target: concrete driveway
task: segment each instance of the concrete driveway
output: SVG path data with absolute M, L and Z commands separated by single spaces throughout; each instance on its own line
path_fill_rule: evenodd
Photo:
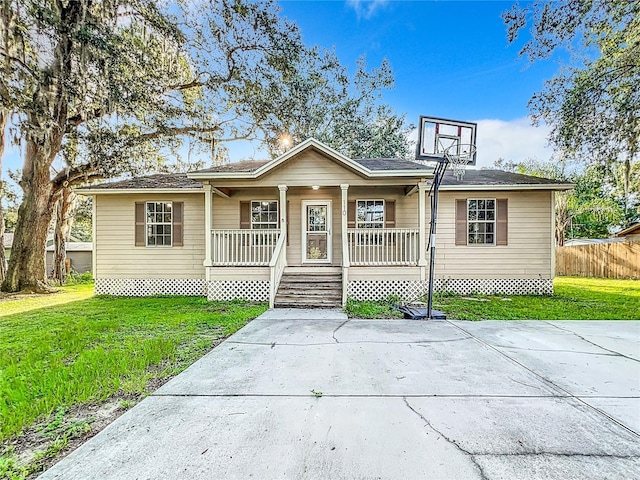
M 471 322 L 380 320 L 347 320 L 341 312 L 272 311 L 258 318 L 42 475 L 41 479 L 216 479 L 220 478 L 363 479 L 627 479 L 640 477 L 640 322 Z

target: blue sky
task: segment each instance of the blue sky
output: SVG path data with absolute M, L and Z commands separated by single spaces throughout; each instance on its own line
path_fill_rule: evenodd
M 499 157 L 515 160 L 523 160 L 530 157 L 547 160 L 552 152 L 546 146 L 546 128 L 534 128 L 529 124 L 527 103 L 532 94 L 542 88 L 544 80 L 552 77 L 558 68 L 557 61 L 539 62 L 529 66 L 527 59 L 518 59 L 518 51 L 527 38 L 521 38 L 513 46 L 507 43 L 506 30 L 500 15 L 511 7 L 513 1 L 447 1 L 331 0 L 327 1 L 305 0 L 281 0 L 282 13 L 300 26 L 305 42 L 335 49 L 342 62 L 353 69 L 356 59 L 366 53 L 368 64 L 373 67 L 385 57 L 392 65 L 396 82 L 395 89 L 384 93 L 384 100 L 400 112 L 405 112 L 409 122 L 416 124 L 420 115 L 431 116 L 478 122 L 478 165 L 489 166 Z
M 393 68 L 396 84 L 395 89 L 384 93 L 384 100 L 400 112 L 406 113 L 408 122 L 416 124 L 420 115 L 431 116 L 478 122 L 478 165 L 487 167 L 500 157 L 516 161 L 532 157 L 547 160 L 552 152 L 546 146 L 546 127 L 534 128 L 530 124 L 526 105 L 532 94 L 542 88 L 544 80 L 552 77 L 558 68 L 557 60 L 552 60 L 529 65 L 526 60 L 517 58 L 519 49 L 526 38 L 513 45 L 507 45 L 506 32 L 500 14 L 511 7 L 513 1 L 438 1 L 424 0 L 402 1 L 376 0 L 279 0 L 283 15 L 297 23 L 307 44 L 334 48 L 342 63 L 354 71 L 356 59 L 365 53 L 370 67 L 375 67 L 386 57 Z M 265 157 L 254 145 L 229 145 L 232 161 L 249 157 Z M 22 163 L 20 151 L 9 147 L 4 160 L 5 168 L 18 169 Z

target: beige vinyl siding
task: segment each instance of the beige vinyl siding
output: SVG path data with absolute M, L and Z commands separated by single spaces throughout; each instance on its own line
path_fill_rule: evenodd
M 210 279 L 222 281 L 245 280 L 253 280 L 251 281 L 260 280 L 270 280 L 270 267 L 208 267 L 209 275 Z
M 478 192 L 441 192 L 439 198 L 436 259 L 436 278 L 552 278 L 552 204 L 550 191 Z M 455 200 L 466 198 L 508 198 L 508 246 L 483 245 L 455 246 Z
M 302 266 L 302 238 L 303 220 L 302 201 L 330 200 L 332 215 L 332 257 L 331 265 L 342 265 L 342 242 L 341 191 L 339 187 L 322 187 L 318 190 L 314 190 L 308 187 L 290 187 L 287 192 L 289 227 L 289 244 L 287 248 L 287 259 L 290 266 Z M 240 229 L 240 210 L 239 203 L 254 200 L 279 200 L 279 191 L 277 187 L 248 189 L 235 192 L 229 199 L 213 195 L 213 229 Z M 358 187 L 348 190 L 348 200 L 367 199 L 396 200 L 396 228 L 417 228 L 418 224 L 417 209 L 417 194 L 409 197 L 404 195 L 404 188 L 396 187 Z
M 286 184 L 292 186 L 306 186 L 311 182 L 316 185 L 334 185 L 356 181 L 362 178 L 359 174 L 352 172 L 336 162 L 315 151 L 307 151 L 291 159 L 284 164 L 258 179 L 258 183 L 263 180 L 273 184 Z
M 155 194 L 151 192 L 147 194 L 121 195 L 97 195 L 93 198 L 96 203 L 96 267 L 95 278 L 205 278 L 203 263 L 205 256 L 204 223 L 204 197 L 203 193 L 185 194 Z M 147 201 L 163 201 L 184 202 L 184 246 L 162 247 L 135 247 L 135 203 Z
M 404 187 L 355 187 L 349 189 L 348 193 L 349 201 L 366 200 L 375 200 L 382 199 L 386 201 L 395 200 L 396 204 L 396 228 L 418 228 L 418 193 L 408 196 L 404 195 Z
M 284 184 L 290 187 L 309 187 L 313 185 L 324 186 L 337 186 L 344 184 L 372 187 L 376 186 L 401 185 L 415 185 L 421 178 L 367 178 L 347 168 L 343 165 L 315 151 L 305 151 L 256 179 L 237 179 L 211 180 L 210 183 L 215 187 L 229 188 L 233 189 L 244 188 L 276 187 L 277 185 Z M 425 177 L 429 176 L 429 172 L 425 171 Z

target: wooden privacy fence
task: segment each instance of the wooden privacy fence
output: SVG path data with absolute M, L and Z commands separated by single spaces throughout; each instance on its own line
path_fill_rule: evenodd
M 606 243 L 560 247 L 556 247 L 556 275 L 560 275 L 622 279 L 640 279 L 640 242 L 618 242 L 616 243 Z

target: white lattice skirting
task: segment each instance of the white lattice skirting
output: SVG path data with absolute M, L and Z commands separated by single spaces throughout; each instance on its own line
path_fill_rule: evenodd
M 537 295 L 553 295 L 553 281 L 549 279 L 435 279 L 434 284 L 434 290 L 440 292 L 450 292 L 463 295 L 477 294 L 520 295 L 532 294 Z M 381 300 L 393 295 L 397 295 L 403 300 L 415 300 L 427 294 L 428 288 L 428 281 L 383 280 L 379 281 L 367 280 L 349 281 L 348 290 L 348 296 L 356 300 Z
M 210 300 L 222 300 L 245 299 L 251 301 L 269 301 L 269 280 L 233 280 L 229 281 L 219 280 L 210 280 L 207 286 L 207 298 Z
M 206 287 L 204 279 L 122 279 L 106 278 L 108 279 L 96 279 L 95 284 L 95 293 L 99 295 L 103 294 L 121 296 L 133 296 L 137 297 L 157 295 L 206 296 Z

